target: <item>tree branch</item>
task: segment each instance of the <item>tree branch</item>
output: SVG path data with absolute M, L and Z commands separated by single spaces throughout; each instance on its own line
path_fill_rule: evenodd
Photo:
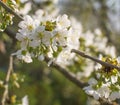
M 76 75 L 72 73 L 68 70 L 60 66 L 54 62 L 51 62 L 53 63 L 49 66 L 56 68 L 55 69 L 62 74 L 69 80 L 79 87 L 82 88 L 88 85 L 87 83 L 83 82 L 76 78 Z M 51 60 L 49 58 L 45 58 L 46 63 L 47 62 Z
M 8 89 L 9 85 L 8 85 L 10 78 L 11 72 L 12 74 L 13 66 L 13 58 L 14 57 L 10 56 L 9 66 L 8 69 L 5 81 L 4 87 L 5 89 L 2 97 L 1 104 L 2 105 L 7 105 L 5 104 L 7 99 L 8 99 Z
M 5 30 L 5 32 L 9 37 L 13 39 L 14 43 L 15 42 L 18 40 L 15 38 L 16 34 L 14 31 L 7 27 Z
M 106 62 L 100 60 L 95 58 L 88 55 L 83 52 L 73 49 L 70 51 L 73 52 L 85 58 L 91 59 L 92 60 L 104 66 L 118 69 L 120 72 L 120 67 L 116 66 Z
M 51 66 L 56 68 L 56 70 L 57 70 L 61 73 L 68 79 L 74 83 L 81 88 L 84 88 L 82 87 L 87 86 L 87 83 L 84 83 L 77 79 L 76 76 L 67 70 L 61 67 L 55 63 L 52 63 Z M 13 14 L 18 18 L 20 19 L 18 20 L 22 20 L 22 18 L 12 10 L 3 3 L 1 1 L 0 4 L 2 4 L 5 9 L 9 12 Z M 48 60 L 47 59 L 47 61 L 48 61 Z

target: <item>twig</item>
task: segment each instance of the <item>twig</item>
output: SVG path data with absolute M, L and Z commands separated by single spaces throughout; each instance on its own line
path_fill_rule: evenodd
M 79 87 L 82 88 L 88 85 L 88 84 L 83 82 L 76 78 L 76 75 L 63 68 L 55 63 L 54 64 L 53 62 L 52 67 L 55 67 L 57 71 L 58 71 L 64 75 L 67 79 L 71 81 Z
M 14 31 L 7 27 L 5 30 L 5 32 L 9 37 L 13 39 L 14 43 L 15 42 L 18 40 L 15 38 L 16 34 Z
M 76 75 L 70 72 L 68 72 L 70 71 L 62 67 L 54 62 L 49 66 L 56 68 L 56 70 L 63 74 L 67 79 L 71 81 L 76 85 L 81 88 L 82 88 L 88 85 L 87 83 L 83 82 L 76 78 Z M 49 61 L 51 60 L 48 58 L 45 59 L 47 63 Z
M 23 20 L 22 17 L 15 12 L 9 7 L 0 0 L 0 5 L 8 12 L 14 15 L 19 21 Z
M 116 66 L 106 62 L 100 60 L 96 58 L 92 57 L 88 55 L 83 52 L 73 49 L 70 51 L 73 52 L 85 58 L 91 59 L 92 60 L 104 66 L 118 69 L 120 72 L 120 67 Z
M 9 85 L 8 85 L 10 78 L 11 72 L 12 74 L 13 66 L 13 58 L 14 57 L 10 56 L 9 66 L 8 71 L 6 76 L 4 88 L 5 88 L 2 98 L 1 103 L 1 105 L 5 105 L 6 101 L 8 97 L 8 89 Z

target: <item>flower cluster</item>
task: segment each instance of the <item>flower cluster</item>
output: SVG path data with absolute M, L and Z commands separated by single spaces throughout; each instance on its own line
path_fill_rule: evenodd
M 13 17 L 13 14 L 9 13 L 1 6 L 0 7 L 0 31 L 3 32 L 7 26 L 13 23 L 12 18 L 13 20 L 14 15 Z M 18 11 L 15 0 L 2 0 L 2 2 L 3 2 L 12 9 L 16 12 Z
M 96 76 L 96 80 L 95 78 L 91 78 L 88 83 L 89 83 L 89 86 L 84 88 L 85 92 L 89 95 L 93 96 L 94 98 L 98 100 L 99 98 L 103 99 L 107 99 L 109 101 L 113 101 L 117 99 L 120 99 L 120 74 L 118 70 L 114 68 L 102 66 L 99 66 L 99 69 L 96 74 L 97 74 Z M 120 66 L 120 58 L 118 57 L 117 59 L 105 58 L 103 58 L 103 61 L 110 63 L 117 66 Z
M 116 53 L 115 48 L 113 45 L 110 45 L 107 43 L 108 41 L 107 37 L 103 36 L 103 35 L 100 29 L 98 28 L 97 28 L 92 32 L 89 30 L 83 34 L 82 33 L 82 37 L 85 41 L 84 45 L 85 43 L 85 48 L 86 52 L 91 53 L 95 53 L 93 52 L 97 53 L 96 52 L 99 54 L 104 53 L 104 55 L 109 55 L 111 57 L 116 57 Z
M 28 0 L 20 0 L 19 3 L 19 9 L 18 13 L 23 16 L 28 14 L 32 12 L 32 13 L 36 11 L 37 10 L 39 9 L 34 7 L 36 5 L 40 6 L 38 5 L 42 6 L 42 9 L 49 12 L 50 13 L 54 13 L 52 14 L 56 13 L 55 14 L 57 13 L 58 16 L 59 9 L 60 10 L 57 5 L 59 0 L 32 0 L 34 1 Z
M 79 47 L 79 38 L 73 30 L 70 20 L 69 20 L 67 15 L 57 16 L 59 17 L 53 17 L 50 15 L 41 10 L 38 10 L 34 16 L 32 17 L 28 15 L 24 17 L 24 20 L 20 22 L 18 26 L 20 27 L 16 36 L 17 40 L 19 40 L 20 41 L 21 49 L 19 50 L 15 53 L 12 55 L 17 55 L 18 58 L 28 63 L 32 62 L 33 58 L 36 58 L 40 60 L 44 60 L 45 56 L 46 56 L 53 59 L 54 61 L 55 59 L 57 63 L 65 63 L 63 60 L 67 62 L 67 60 L 69 60 L 74 57 L 74 54 L 71 54 L 71 49 L 76 48 L 74 49 L 78 49 Z
M 113 58 L 117 57 L 116 56 L 116 50 L 115 46 L 111 45 L 110 45 L 107 43 L 108 41 L 106 37 L 104 36 L 103 35 L 100 29 L 98 28 L 96 28 L 92 33 L 89 29 L 87 32 L 81 34 L 80 41 L 80 49 L 84 51 L 88 54 L 94 56 L 100 56 L 102 54 L 105 56 L 109 56 Z M 87 60 L 87 59 L 82 62 L 82 65 L 84 61 L 85 66 L 83 71 L 82 72 L 78 71 L 76 74 L 77 77 L 80 78 L 84 77 L 88 77 L 90 76 L 93 71 L 94 73 L 95 63 L 93 62 L 90 61 L 92 60 Z M 81 30 L 81 28 L 78 29 Z

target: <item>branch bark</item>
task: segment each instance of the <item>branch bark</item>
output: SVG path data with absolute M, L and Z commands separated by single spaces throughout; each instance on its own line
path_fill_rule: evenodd
M 68 70 L 62 67 L 54 62 L 51 62 L 53 63 L 49 66 L 56 68 L 55 69 L 62 74 L 69 80 L 79 87 L 82 88 L 86 86 L 88 86 L 88 84 L 84 82 L 83 82 L 76 78 L 76 75 L 71 72 Z M 47 62 L 51 60 L 49 58 L 45 58 L 46 63 Z
M 51 66 L 56 68 L 56 70 L 63 74 L 66 78 L 72 82 L 79 87 L 82 88 L 88 85 L 88 84 L 83 82 L 76 78 L 76 75 L 65 69 L 55 63 L 54 62 Z
M 2 97 L 1 104 L 2 105 L 6 105 L 6 102 L 8 98 L 8 96 L 9 90 L 8 92 L 9 84 L 10 76 L 12 72 L 13 68 L 13 58 L 14 57 L 10 56 L 9 66 L 8 69 L 5 81 L 4 87 L 5 89 Z
M 75 74 L 74 74 L 70 72 L 66 69 L 63 68 L 57 64 L 53 62 L 51 65 L 52 67 L 56 68 L 56 70 L 63 74 L 67 79 L 71 81 L 79 87 L 82 88 L 88 85 L 87 83 L 84 83 L 80 81 L 80 80 L 76 78 Z M 5 82 L 5 88 L 2 98 L 2 105 L 5 105 L 6 101 L 8 97 L 8 92 L 9 84 L 8 84 L 10 77 L 11 74 L 13 69 L 13 64 L 12 66 L 13 62 L 12 57 L 10 57 L 10 61 L 8 70 Z M 120 70 L 120 67 L 118 67 L 116 66 L 102 61 L 88 55 L 80 51 L 78 51 L 74 49 L 70 52 L 73 52 L 81 56 L 92 60 L 96 62 L 101 64 L 102 65 L 109 67 L 115 68 L 119 70 Z M 6 11 L 14 15 L 15 15 L 15 16 L 18 20 L 19 21 L 23 20 L 21 16 L 19 15 L 6 5 L 0 0 L 0 5 L 4 8 L 5 8 Z M 10 32 L 12 31 L 6 30 L 7 34 L 8 33 L 14 34 Z M 11 36 L 13 39 L 15 35 L 12 35 L 14 36 Z M 109 35 L 107 32 L 106 35 Z M 109 40 L 111 40 L 110 37 Z M 48 62 L 48 59 L 47 60 Z
M 91 59 L 92 60 L 104 66 L 118 69 L 120 72 L 120 67 L 116 66 L 106 62 L 104 62 L 96 58 L 92 57 L 88 55 L 83 52 L 73 49 L 70 51 L 73 52 L 85 58 Z

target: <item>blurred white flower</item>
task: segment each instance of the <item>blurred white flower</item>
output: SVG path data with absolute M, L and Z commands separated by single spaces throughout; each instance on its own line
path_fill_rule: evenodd
M 29 53 L 28 52 L 25 56 L 23 55 L 18 55 L 17 57 L 27 63 L 31 63 L 32 61 L 32 59 Z
M 116 83 L 118 80 L 118 76 L 116 76 L 112 75 L 111 78 L 111 80 L 112 84 Z
M 44 59 L 44 55 L 42 53 L 39 57 L 38 55 L 38 60 L 43 61 Z
M 90 78 L 90 80 L 88 82 L 89 85 L 96 85 L 97 84 L 97 80 L 93 78 Z
M 52 32 L 46 31 L 43 32 L 43 37 L 41 38 L 41 42 L 47 46 L 49 46 L 51 43 L 51 39 L 53 35 Z
M 38 47 L 41 43 L 41 42 L 38 38 L 37 40 L 33 40 L 29 42 L 29 46 L 34 48 Z
M 18 13 L 24 16 L 27 15 L 32 8 L 30 7 L 32 7 L 32 3 L 30 2 L 26 3 L 25 3 L 24 7 L 19 9 Z M 27 1 L 29 0 L 21 0 L 22 4 L 23 3 Z
M 94 35 L 91 31 L 87 31 L 84 35 L 83 33 L 83 36 L 86 42 L 85 43 L 86 46 L 93 45 L 94 41 Z
M 59 29 L 54 31 L 56 31 L 56 33 L 53 39 L 53 43 L 56 45 L 62 46 L 66 46 L 67 44 L 68 31 L 66 29 L 60 30 Z
M 20 0 L 21 3 L 24 3 L 28 1 L 29 0 Z
M 110 87 L 109 89 L 110 84 L 102 84 L 102 86 L 95 91 L 98 92 L 101 98 L 105 98 L 103 97 L 108 98 L 109 98 L 110 92 L 111 92 Z
M 109 55 L 114 58 L 116 57 L 116 50 L 114 46 L 107 46 L 105 49 L 105 54 Z
M 113 92 L 112 92 L 109 98 L 110 101 L 113 101 L 120 98 L 120 91 L 118 92 L 119 91 L 115 91 Z
M 94 30 L 95 34 L 100 35 L 102 34 L 101 30 L 98 28 L 97 28 Z
M 22 53 L 23 50 L 18 50 L 17 52 L 12 54 L 12 55 L 16 55 L 18 59 L 22 60 L 27 63 L 31 63 L 32 61 L 31 55 L 27 52 L 26 53 L 24 56 Z
M 56 20 L 57 24 L 57 28 L 60 29 L 58 28 L 62 29 L 70 27 L 71 23 L 70 20 L 69 20 L 67 15 L 65 14 L 62 16 L 58 16 Z
M 96 76 L 98 80 L 94 79 L 95 78 L 90 78 L 90 80 L 88 82 L 89 86 L 84 88 L 85 92 L 90 95 L 94 97 L 95 99 L 99 99 L 99 98 L 103 99 L 105 98 L 106 100 L 113 101 L 117 99 L 120 99 L 120 86 L 119 81 L 118 79 L 120 78 L 120 74 L 119 71 L 118 71 L 115 69 L 111 69 L 111 71 L 107 72 L 108 73 L 104 72 L 103 67 L 102 67 L 97 70 L 99 71 L 96 71 Z M 119 58 L 119 57 L 115 59 L 117 60 L 113 59 L 113 61 L 117 61 L 116 64 L 118 65 L 120 64 L 118 60 Z M 111 60 L 112 62 L 112 59 Z
M 84 89 L 87 94 L 92 96 L 97 100 L 100 98 L 107 98 L 105 99 L 109 98 L 110 93 L 111 91 L 109 87 L 111 85 L 107 84 L 101 84 L 103 85 L 98 88 L 99 89 L 92 88 L 97 85 L 98 82 L 93 78 L 91 80 L 90 78 L 89 84 L 90 86 L 84 88 Z
M 39 25 L 39 21 L 37 20 L 33 20 L 33 18 L 31 16 L 27 15 L 25 17 L 24 15 L 24 20 L 19 23 L 18 26 L 21 28 L 18 30 L 20 34 L 28 37 L 29 39 L 30 35 L 34 34 L 36 27 L 40 26 Z
M 117 59 L 118 63 L 120 63 L 120 56 L 118 56 Z
M 99 99 L 100 95 L 99 93 L 92 88 L 92 86 L 89 86 L 84 88 L 85 92 L 89 95 L 92 95 L 97 101 Z
M 60 65 L 63 66 L 65 66 L 71 64 L 70 60 L 73 58 L 71 52 L 69 50 L 65 49 L 57 56 L 59 57 L 57 57 L 55 62 Z
M 24 96 L 22 99 L 22 105 L 29 105 L 28 98 L 28 96 Z

